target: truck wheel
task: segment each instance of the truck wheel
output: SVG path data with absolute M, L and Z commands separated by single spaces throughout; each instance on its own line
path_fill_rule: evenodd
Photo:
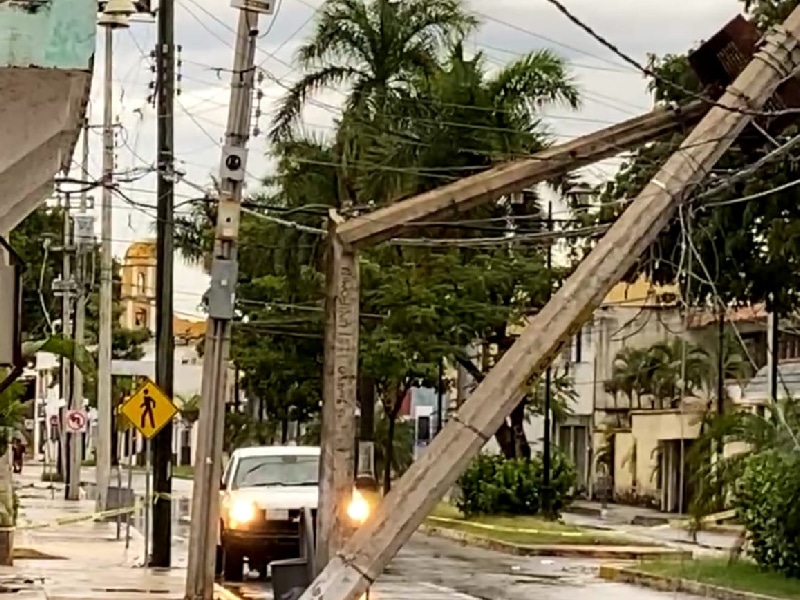
M 231 549 L 223 549 L 224 579 L 231 582 L 239 582 L 243 580 L 244 572 L 244 555 L 239 551 Z
M 221 545 L 216 545 L 215 564 L 215 577 L 221 577 L 223 573 L 223 567 L 224 557 L 223 550 Z

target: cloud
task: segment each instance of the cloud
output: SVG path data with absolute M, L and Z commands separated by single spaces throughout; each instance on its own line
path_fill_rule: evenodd
M 472 0 L 470 6 L 481 13 L 483 24 L 471 41 L 473 49 L 482 51 L 494 68 L 534 50 L 550 47 L 571 62 L 574 76 L 584 94 L 584 106 L 577 114 L 559 108 L 546 111 L 549 126 L 562 139 L 582 135 L 600 127 L 647 111 L 651 105 L 642 75 L 608 51 L 543 0 L 494 0 L 490 5 Z M 175 148 L 179 168 L 185 170 L 187 180 L 204 186 L 218 170 L 226 120 L 237 13 L 226 0 L 178 0 L 176 7 L 176 41 L 180 46 L 180 93 L 175 102 Z M 604 0 L 568 0 L 567 7 L 607 39 L 639 61 L 648 53 L 683 52 L 719 29 L 741 9 L 737 0 Z M 153 93 L 150 51 L 155 47 L 156 25 L 136 23 L 131 29 L 114 33 L 114 113 L 121 125 L 117 132 L 116 172 L 155 165 L 156 115 L 147 98 Z M 254 123 L 262 132 L 268 129 L 273 108 L 297 75 L 291 58 L 299 45 L 313 30 L 315 11 L 321 0 L 282 0 L 276 16 L 261 18 L 259 48 L 256 61 L 266 74 L 262 84 L 261 117 Z M 122 187 L 135 206 L 114 195 L 114 250 L 119 255 L 132 240 L 154 236 L 155 176 L 151 174 Z M 190 267 L 176 266 L 176 306 L 180 311 L 195 312 L 199 297 L 207 284 L 206 277 Z M 330 132 L 342 96 L 333 91 L 316 96 L 304 114 L 305 125 L 323 133 Z M 253 190 L 271 166 L 264 134 L 251 140 L 248 166 Z M 92 94 L 91 123 L 98 126 L 102 119 L 103 35 L 98 36 L 97 70 Z M 99 129 L 92 129 L 90 175 L 98 179 L 101 172 L 102 142 Z M 180 182 L 176 188 L 178 202 L 197 196 L 197 190 Z M 596 178 L 608 174 L 608 165 L 589 169 Z

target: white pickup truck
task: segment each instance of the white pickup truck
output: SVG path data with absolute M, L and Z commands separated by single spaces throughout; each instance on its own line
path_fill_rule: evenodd
M 272 560 L 301 557 L 300 515 L 304 508 L 311 509 L 315 522 L 318 502 L 320 448 L 304 446 L 267 446 L 238 449 L 234 451 L 225 469 L 221 483 L 220 526 L 217 551 L 217 572 L 228 581 L 241 581 L 245 561 L 262 576 L 266 576 L 267 566 Z M 365 520 L 369 513 L 369 503 L 355 490 L 348 509 L 348 516 L 356 526 Z

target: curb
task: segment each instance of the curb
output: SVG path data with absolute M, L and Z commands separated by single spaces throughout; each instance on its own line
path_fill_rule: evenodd
M 576 545 L 525 545 L 512 543 L 450 529 L 427 525 L 420 526 L 419 532 L 429 536 L 452 540 L 468 546 L 481 548 L 518 556 L 547 556 L 569 558 L 587 558 L 629 560 L 637 560 L 647 558 L 692 558 L 692 552 L 654 546 L 650 547 L 624 546 L 616 547 L 612 546 Z
M 242 598 L 233 592 L 216 583 L 214 585 L 214 600 L 242 600 Z
M 68 560 L 67 557 L 45 553 L 32 547 L 15 547 L 13 550 L 13 560 Z
M 598 571 L 598 576 L 602 579 L 613 582 L 630 584 L 666 592 L 679 593 L 684 593 L 722 600 L 782 600 L 775 597 L 757 593 L 741 591 L 710 584 L 674 577 L 652 574 L 632 569 L 610 565 L 601 565 Z

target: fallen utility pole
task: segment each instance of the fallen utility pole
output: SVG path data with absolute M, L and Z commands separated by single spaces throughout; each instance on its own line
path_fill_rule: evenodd
M 665 109 L 660 108 L 648 113 L 602 129 L 566 143 L 555 145 L 526 159 L 503 164 L 478 174 L 457 181 L 344 223 L 338 231 L 343 243 L 359 247 L 370 246 L 396 236 L 407 224 L 425 220 L 441 220 L 450 214 L 463 212 L 501 196 L 547 180 L 553 177 L 616 155 L 697 123 L 708 110 L 708 103 L 697 101 L 682 107 Z
M 528 159 L 505 164 L 346 222 L 333 213 L 329 221 L 328 250 L 323 417 L 321 476 L 316 563 L 320 569 L 344 545 L 347 531 L 343 508 L 349 500 L 354 481 L 353 471 L 354 449 L 353 423 L 357 404 L 356 392 L 358 353 L 359 291 L 357 249 L 388 239 L 413 222 L 440 217 L 449 211 L 463 211 L 509 192 L 518 190 L 581 166 L 618 154 L 698 121 L 707 110 L 707 103 L 697 102 L 679 109 L 660 109 L 541 152 Z
M 237 251 L 242 196 L 246 173 L 247 143 L 250 134 L 254 73 L 254 61 L 257 42 L 259 13 L 269 14 L 273 12 L 272 3 L 261 0 L 233 0 L 232 5 L 240 10 L 235 47 L 228 121 L 220 168 L 220 195 L 217 207 L 217 221 L 211 269 L 211 282 L 206 296 L 208 315 L 204 354 L 202 392 L 192 509 L 192 521 L 185 595 L 186 600 L 213 600 L 215 563 L 219 523 L 219 487 L 221 475 L 222 448 L 226 398 L 225 394 L 234 307 L 234 296 L 238 274 Z
M 301 596 L 300 600 L 354 600 L 364 593 L 489 439 L 524 394 L 530 377 L 540 374 L 557 355 L 564 342 L 574 334 L 611 289 L 664 228 L 679 205 L 704 177 L 752 118 L 750 111 L 759 110 L 783 81 L 793 76 L 800 62 L 800 8 L 795 9 L 782 27 L 770 32 L 758 54 L 616 222 L 543 309 L 527 325 L 520 336 L 417 461 L 410 468 L 380 506 Z M 475 183 L 461 198 L 462 205 L 487 194 Z M 386 234 L 373 214 L 374 230 L 361 229 L 372 240 Z M 507 191 L 530 182 L 508 180 Z M 383 228 L 396 231 L 399 218 Z
M 172 398 L 174 378 L 173 285 L 174 261 L 174 87 L 175 81 L 174 0 L 161 0 L 158 12 L 158 39 L 155 54 L 157 78 L 157 166 L 158 172 L 157 189 L 156 292 L 156 383 L 167 396 Z M 152 566 L 167 568 L 171 563 L 172 531 L 172 473 L 173 427 L 171 419 L 156 435 L 152 443 L 153 487 L 152 556 Z

